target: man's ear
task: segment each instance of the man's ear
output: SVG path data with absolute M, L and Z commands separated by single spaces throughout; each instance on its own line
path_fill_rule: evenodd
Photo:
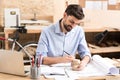
M 63 15 L 63 17 L 64 19 L 67 15 L 66 11 Z

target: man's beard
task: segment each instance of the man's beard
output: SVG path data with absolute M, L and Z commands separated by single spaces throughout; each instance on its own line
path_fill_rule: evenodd
M 69 32 L 72 30 L 72 26 L 70 25 L 66 25 L 68 24 L 63 23 L 63 25 L 66 31 Z

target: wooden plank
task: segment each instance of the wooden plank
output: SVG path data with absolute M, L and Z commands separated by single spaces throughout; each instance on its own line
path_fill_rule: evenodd
M 0 32 L 0 35 L 4 35 L 4 32 Z
M 88 43 L 88 45 L 90 48 L 97 49 L 95 48 L 99 48 L 101 47 Z
M 93 25 L 88 27 L 83 27 L 84 31 L 87 32 L 102 32 L 106 30 L 108 30 L 110 32 L 120 32 L 120 28 L 115 27 L 117 28 L 108 27 L 104 27 L 100 26 L 102 27 L 94 26 Z
M 120 46 L 116 47 L 104 47 L 93 49 L 94 48 L 89 48 L 92 54 L 97 53 L 107 53 L 116 52 L 120 52 Z
M 85 0 L 79 0 L 80 7 L 81 5 L 84 9 L 85 7 Z
M 108 10 L 117 10 L 116 5 L 108 5 Z

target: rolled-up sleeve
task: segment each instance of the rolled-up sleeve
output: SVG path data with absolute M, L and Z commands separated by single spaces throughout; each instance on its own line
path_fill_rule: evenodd
M 43 57 L 47 56 L 48 48 L 46 47 L 48 47 L 46 35 L 45 35 L 44 31 L 43 31 L 40 36 L 39 39 L 36 51 L 36 57 L 40 55 L 41 53 L 41 63 L 42 65 Z
M 79 53 L 81 58 L 82 58 L 87 55 L 87 56 L 91 57 L 91 54 L 89 49 L 87 45 L 87 43 L 85 37 L 84 31 L 81 29 L 81 31 L 80 38 L 81 38 L 79 42 L 78 49 L 78 53 Z

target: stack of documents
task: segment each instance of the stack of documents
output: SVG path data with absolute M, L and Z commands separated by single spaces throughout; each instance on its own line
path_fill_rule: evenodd
M 111 75 L 115 75 L 119 74 L 119 69 L 117 68 L 113 65 L 105 60 L 105 59 L 98 55 L 94 55 L 92 58 L 91 62 L 81 71 L 74 71 L 70 69 L 72 68 L 67 68 L 67 70 L 66 70 L 69 76 L 72 78 L 78 79 L 80 76 L 100 76 Z
M 115 66 L 111 63 L 107 62 L 105 59 L 98 55 L 94 55 L 93 58 L 93 59 L 92 63 L 98 68 L 102 70 L 102 72 L 106 74 L 107 76 L 107 74 L 110 75 L 114 75 L 119 74 L 119 69 L 115 67 L 117 66 Z
M 98 55 L 94 55 L 92 58 L 92 60 L 90 62 L 83 70 L 79 71 L 73 71 L 71 67 L 70 63 L 64 63 L 56 64 L 49 66 L 45 66 L 41 67 L 41 74 L 45 74 L 43 75 L 47 78 L 54 78 L 56 79 L 61 78 L 59 79 L 63 78 L 66 79 L 67 77 L 67 80 L 76 79 L 77 79 L 81 76 L 100 76 L 111 75 L 115 75 L 119 74 L 119 69 L 117 68 L 112 64 L 106 61 L 105 59 Z

